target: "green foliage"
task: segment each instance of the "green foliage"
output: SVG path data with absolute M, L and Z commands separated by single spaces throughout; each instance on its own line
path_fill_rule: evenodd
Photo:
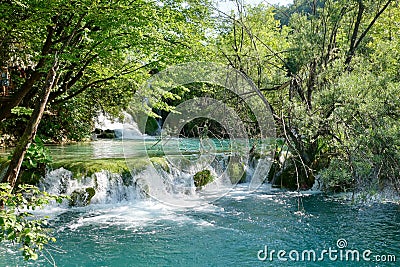
M 48 148 L 44 146 L 44 144 L 40 138 L 36 136 L 33 143 L 30 146 L 26 152 L 26 153 L 22 166 L 29 170 L 34 170 L 40 167 L 40 166 L 44 166 L 52 162 L 52 158 L 50 154 L 50 152 Z
M 22 107 L 16 106 L 18 107 L 15 107 L 10 111 L 14 114 L 18 116 L 31 116 L 33 111 L 33 109 L 29 108 Z
M 36 185 L 43 176 L 45 175 L 46 167 L 48 164 L 52 163 L 53 160 L 49 150 L 44 144 L 42 140 L 37 136 L 36 136 L 33 143 L 30 145 L 25 154 L 24 160 L 23 160 L 20 173 L 19 182 L 34 185 Z M 13 151 L 8 157 L 8 159 L 11 160 Z
M 261 4 L 255 7 L 246 7 L 246 12 L 235 15 L 234 20 L 228 19 L 223 23 L 219 29 L 221 33 L 218 39 L 217 44 L 222 55 L 222 60 L 224 60 L 237 69 L 249 76 L 258 88 L 263 89 L 270 88 L 284 81 L 284 77 L 286 73 L 283 69 L 282 55 L 276 56 L 275 51 L 279 53 L 289 48 L 288 38 L 289 28 L 285 26 L 280 25 L 279 21 L 274 18 L 275 12 L 274 8 Z
M 46 73 L 51 65 L 50 59 L 57 53 L 60 67 L 56 84 L 50 97 L 39 132 L 47 141 L 64 142 L 71 140 L 83 140 L 88 138 L 93 128 L 94 117 L 102 111 L 115 117 L 120 116 L 121 110 L 127 108 L 134 94 L 144 81 L 148 79 L 154 70 L 161 70 L 170 65 L 200 59 L 204 60 L 211 52 L 207 47 L 208 41 L 206 34 L 212 23 L 210 19 L 211 12 L 208 0 L 172 1 L 149 1 L 145 0 L 133 1 L 125 0 L 111 3 L 102 1 L 79 1 L 79 4 L 65 0 L 48 2 L 29 0 L 1 2 L 1 13 L 0 32 L 7 32 L 7 38 L 2 38 L 0 60 L 13 65 L 24 64 L 32 64 L 39 77 L 35 77 L 33 84 L 28 90 L 21 104 L 26 109 L 33 108 L 38 97 L 37 93 L 45 81 Z M 13 125 L 7 121 L 4 132 L 12 133 L 19 129 L 24 129 L 24 125 Z M 23 91 L 29 86 L 21 82 L 16 84 L 15 91 Z M 170 108 L 160 103 L 160 108 Z M 142 104 L 134 108 L 142 109 Z M 13 58 L 19 58 L 18 63 Z M 17 132 L 17 138 L 22 133 Z M 151 95 L 150 89 L 146 94 Z M 165 94 L 166 98 L 173 97 Z
M 314 1 L 300 0 L 284 10 L 289 14 L 288 18 L 280 18 L 285 26 L 277 27 L 279 23 L 272 18 L 281 16 L 280 8 L 276 11 L 264 7 L 248 8 L 224 25 L 219 44 L 227 63 L 239 69 L 251 78 L 264 93 L 272 107 L 279 137 L 284 138 L 292 157 L 288 164 L 275 164 L 271 180 L 281 184 L 290 183 L 311 186 L 314 177 L 320 172 L 328 190 L 338 191 L 352 189 L 391 187 L 400 190 L 399 150 L 400 106 L 398 95 L 400 86 L 399 66 L 399 9 L 395 2 L 385 5 L 389 1 Z
M 354 183 L 355 181 L 352 174 L 349 164 L 346 163 L 346 161 L 338 159 L 333 159 L 330 163 L 328 168 L 325 169 L 320 172 L 321 178 L 323 183 L 324 189 L 329 191 L 340 192 L 345 191 L 354 187 Z
M 16 243 L 20 245 L 23 255 L 26 260 L 30 259 L 35 260 L 38 258 L 38 252 L 42 250 L 46 244 L 51 241 L 55 243 L 55 239 L 48 234 L 49 230 L 45 228 L 48 225 L 46 219 L 35 219 L 29 211 L 41 208 L 52 201 L 62 203 L 63 197 L 51 195 L 45 192 L 41 191 L 36 187 L 28 185 L 22 185 L 18 186 L 18 189 L 11 193 L 11 187 L 7 184 L 2 183 L 0 186 L 0 241 L 3 242 L 7 241 Z
M 14 113 L 14 117 L 11 118 L 4 121 L 0 122 L 0 131 L 9 135 L 11 139 L 16 139 L 23 135 L 24 128 L 29 120 L 31 115 L 33 111 L 31 108 L 22 107 L 20 106 L 16 106 L 18 107 L 14 107 L 11 111 L 13 115 Z M 15 145 L 15 142 L 10 144 Z
M 94 118 L 97 114 L 96 110 L 96 106 L 81 99 L 72 99 L 69 101 L 59 105 L 55 108 L 57 111 L 57 115 L 44 116 L 37 133 L 47 142 L 65 143 L 69 141 L 79 141 L 88 140 L 94 127 Z
M 158 123 L 156 119 L 152 117 L 148 117 L 145 128 L 145 133 L 149 135 L 155 135 L 159 127 Z
M 353 177 L 356 181 L 359 188 L 373 188 L 377 190 L 388 186 L 394 189 L 399 189 L 400 159 L 400 132 L 399 134 L 400 125 L 399 121 L 400 100 L 394 96 L 399 95 L 399 84 L 394 82 L 386 76 L 377 76 L 373 73 L 365 70 L 361 66 L 356 68 L 352 74 L 341 77 L 336 88 L 336 93 L 341 95 L 338 99 L 341 103 L 332 115 L 336 124 L 335 135 L 341 137 L 341 141 L 335 145 L 346 155 L 346 160 L 351 168 Z

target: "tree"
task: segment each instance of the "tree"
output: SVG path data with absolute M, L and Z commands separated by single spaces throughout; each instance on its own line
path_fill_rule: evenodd
M 252 26 L 250 21 L 271 12 L 262 8 L 247 8 L 246 12 L 239 12 L 239 18 L 232 18 L 228 33 L 238 37 L 229 39 L 224 48 L 230 52 L 223 52 L 227 63 L 239 68 L 244 73 L 255 80 L 271 104 L 278 131 L 285 141 L 292 155 L 285 163 L 281 164 L 277 162 L 271 174 L 272 182 L 292 188 L 310 187 L 319 171 L 327 167 L 334 156 L 343 153 L 342 136 L 337 133 L 334 113 L 344 102 L 334 92 L 342 76 L 352 73 L 360 62 L 366 63 L 367 46 L 375 26 L 385 14 L 394 9 L 394 1 L 378 1 L 350 0 L 348 1 L 295 1 L 287 30 L 283 25 L 282 30 L 266 29 L 260 34 L 257 27 L 261 27 L 261 21 Z M 289 44 L 279 47 L 269 44 L 274 37 L 268 37 L 268 33 L 278 36 L 283 33 Z M 245 62 L 254 62 L 254 68 L 248 68 Z M 269 51 L 268 58 L 263 51 Z
M 336 102 L 340 103 L 332 115 L 336 124 L 332 130 L 335 135 L 341 137 L 339 142 L 335 145 L 341 152 L 335 161 L 330 164 L 328 169 L 322 173 L 326 183 L 337 189 L 346 185 L 346 179 L 339 177 L 335 178 L 335 165 L 341 164 L 341 170 L 347 173 L 345 176 L 351 177 L 351 187 L 369 192 L 378 192 L 385 188 L 390 188 L 400 191 L 400 178 L 399 130 L 400 125 L 399 120 L 400 103 L 398 98 L 400 85 L 398 67 L 399 52 L 398 39 L 399 29 L 395 26 L 399 21 L 399 8 L 392 8 L 383 14 L 372 29 L 368 37 L 368 41 L 353 63 L 351 72 L 339 78 L 334 92 L 327 92 L 327 94 L 335 94 Z
M 52 109 L 51 113 L 55 113 L 81 96 L 90 107 L 85 110 L 91 113 L 87 118 L 92 119 L 94 114 L 100 110 L 110 111 L 116 113 L 116 107 L 120 109 L 127 105 L 141 79 L 146 78 L 150 70 L 164 67 L 172 62 L 186 61 L 190 54 L 196 56 L 195 51 L 203 45 L 198 42 L 205 38 L 204 33 L 207 27 L 205 19 L 209 14 L 207 2 L 198 1 L 150 2 L 145 0 L 137 1 L 118 1 L 114 3 L 91 1 L 67 1 L 61 0 L 48 2 L 27 0 L 15 2 L 2 2 L 2 46 L 6 49 L 1 61 L 16 65 L 19 60 L 34 65 L 33 72 L 24 80 L 19 81 L 15 94 L 10 102 L 1 105 L 0 121 L 11 118 L 14 106 L 36 107 L 31 120 L 15 152 L 5 180 L 11 184 L 15 184 L 24 153 L 32 141 L 45 109 Z
M 340 142 L 341 138 L 335 134 L 335 124 L 332 115 L 341 103 L 336 94 L 330 95 L 325 92 L 332 91 L 337 87 L 338 78 L 352 71 L 355 59 L 360 60 L 365 52 L 366 38 L 369 38 L 371 31 L 378 20 L 390 6 L 392 1 L 348 1 L 344 3 L 336 1 L 324 1 L 323 7 L 314 7 L 311 14 L 294 14 L 291 19 L 291 25 L 294 30 L 292 38 L 293 42 L 292 52 L 287 59 L 289 66 L 288 70 L 292 80 L 289 87 L 289 100 L 287 104 L 288 120 L 286 120 L 287 130 L 292 149 L 296 152 L 300 172 L 301 180 L 310 186 L 315 175 L 329 163 L 331 157 L 338 153 L 336 142 Z

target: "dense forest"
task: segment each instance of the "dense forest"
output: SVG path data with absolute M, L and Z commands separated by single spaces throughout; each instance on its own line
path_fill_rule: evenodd
M 118 119 L 129 106 L 135 93 L 148 78 L 171 65 L 196 61 L 214 62 L 235 68 L 252 80 L 269 104 L 276 128 L 275 160 L 267 179 L 274 185 L 295 190 L 311 188 L 317 178 L 327 191 L 400 191 L 400 11 L 398 0 L 328 0 L 324 1 L 298 0 L 287 6 L 256 5 L 252 6 L 242 5 L 240 1 L 230 3 L 234 9 L 229 13 L 218 11 L 212 1 L 203 0 L 175 1 L 124 1 L 58 1 L 8 0 L 0 3 L 0 63 L 2 67 L 2 86 L 0 108 L 0 146 L 15 148 L 2 182 L 9 184 L 1 189 L 8 194 L 18 183 L 19 173 L 25 168 L 44 168 L 46 157 L 32 151 L 41 149 L 44 143 L 65 143 L 90 140 L 97 116 L 102 113 Z M 161 90 L 148 92 L 149 96 L 158 97 L 159 101 L 152 103 L 151 115 L 163 119 L 179 104 L 192 97 L 209 96 L 226 101 L 246 118 L 253 118 L 241 100 L 227 95 L 221 87 L 204 84 L 191 84 L 166 93 Z M 257 136 L 256 121 L 247 125 L 249 134 Z M 210 129 L 223 136 L 220 126 L 211 122 Z M 186 128 L 188 136 L 200 134 Z M 26 155 L 33 164 L 24 163 Z

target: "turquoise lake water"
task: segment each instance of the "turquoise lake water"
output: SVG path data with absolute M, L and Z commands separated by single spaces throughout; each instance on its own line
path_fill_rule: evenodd
M 312 192 L 296 193 L 273 189 L 267 184 L 253 192 L 248 192 L 243 185 L 235 188 L 226 195 L 210 203 L 200 195 L 200 204 L 193 208 L 179 208 L 166 205 L 150 199 L 140 199 L 112 203 L 92 204 L 86 207 L 74 208 L 51 206 L 37 214 L 50 216 L 50 228 L 58 241 L 48 247 L 36 262 L 24 262 L 19 252 L 11 245 L 0 244 L 0 266 L 212 266 L 400 266 L 400 205 L 391 203 L 355 204 L 338 196 L 333 196 Z M 91 144 L 62 147 L 53 147 L 52 151 L 60 157 L 67 158 L 71 155 L 106 157 L 123 155 L 115 142 L 97 143 L 95 150 Z
M 267 187 L 249 195 L 238 188 L 225 197 L 212 204 L 205 205 L 195 209 L 176 209 L 151 201 L 92 206 L 65 210 L 54 210 L 51 225 L 54 230 L 57 241 L 45 254 L 50 253 L 58 266 L 282 266 L 397 266 L 400 255 L 400 209 L 398 205 L 392 204 L 355 205 L 322 195 L 312 195 L 299 197 L 287 192 L 272 191 Z M 332 260 L 326 255 L 323 261 L 291 261 L 287 255 L 288 261 L 284 262 L 275 257 L 261 262 L 257 256 L 259 250 L 264 250 L 266 245 L 270 249 L 287 251 L 296 250 L 300 253 L 304 250 L 315 250 L 318 256 L 323 249 L 336 249 L 338 258 L 341 250 L 351 249 L 360 251 L 371 250 L 370 261 Z M 0 258 L 0 266 L 22 266 L 26 265 L 18 254 L 3 249 Z M 377 255 L 396 255 L 397 263 L 375 262 Z M 37 261 L 29 266 L 53 266 L 42 257 Z M 343 249 L 337 249 L 337 239 L 346 239 L 348 246 Z M 299 212 L 299 201 L 303 211 Z

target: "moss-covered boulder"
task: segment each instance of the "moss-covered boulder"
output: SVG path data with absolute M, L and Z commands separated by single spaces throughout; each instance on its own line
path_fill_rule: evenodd
M 170 168 L 168 164 L 167 159 L 163 157 L 154 157 L 150 158 L 150 160 L 153 165 L 156 169 L 159 169 L 169 173 L 170 172 Z
M 156 119 L 152 117 L 148 117 L 146 123 L 145 129 L 145 133 L 149 135 L 156 135 L 159 129 L 159 127 L 158 123 Z
M 193 178 L 194 179 L 194 183 L 196 187 L 198 189 L 204 186 L 213 181 L 213 177 L 210 171 L 211 170 L 204 170 L 196 173 Z
M 72 192 L 70 196 L 69 205 L 73 207 L 78 206 L 85 206 L 89 205 L 91 200 L 95 194 L 95 189 L 91 187 L 87 187 L 89 188 L 81 189 L 77 189 Z
M 95 173 L 105 170 L 109 171 L 110 173 L 121 174 L 125 177 L 129 178 L 130 174 L 137 174 L 141 172 L 147 168 L 151 164 L 156 165 L 169 173 L 169 167 L 167 162 L 165 158 L 161 157 L 151 157 L 150 159 L 143 157 L 138 157 L 136 158 L 112 158 L 90 159 L 82 159 L 70 160 L 72 159 L 60 160 L 54 163 L 50 166 L 54 169 L 60 168 L 62 167 L 66 169 L 72 171 L 74 179 L 79 179 L 83 177 L 91 177 Z
M 99 133 L 95 135 L 97 135 L 97 138 L 109 139 L 113 139 L 117 137 L 116 136 L 115 130 L 109 129 L 105 129 L 107 130 L 103 130 Z
M 124 158 L 115 158 L 111 159 L 79 159 L 73 160 L 69 159 L 57 161 L 50 165 L 53 169 L 64 168 L 72 172 L 74 179 L 80 179 L 84 177 L 91 177 L 95 173 L 103 171 L 101 170 L 106 170 L 112 173 L 125 174 L 129 173 L 130 171 Z M 132 160 L 133 163 L 129 163 L 131 164 L 135 163 L 135 167 L 139 170 L 143 170 L 148 164 L 144 160 L 138 159 L 136 160 Z
M 229 177 L 232 184 L 242 183 L 246 181 L 246 175 L 245 166 L 243 163 L 237 162 L 233 162 L 228 165 L 227 173 Z

